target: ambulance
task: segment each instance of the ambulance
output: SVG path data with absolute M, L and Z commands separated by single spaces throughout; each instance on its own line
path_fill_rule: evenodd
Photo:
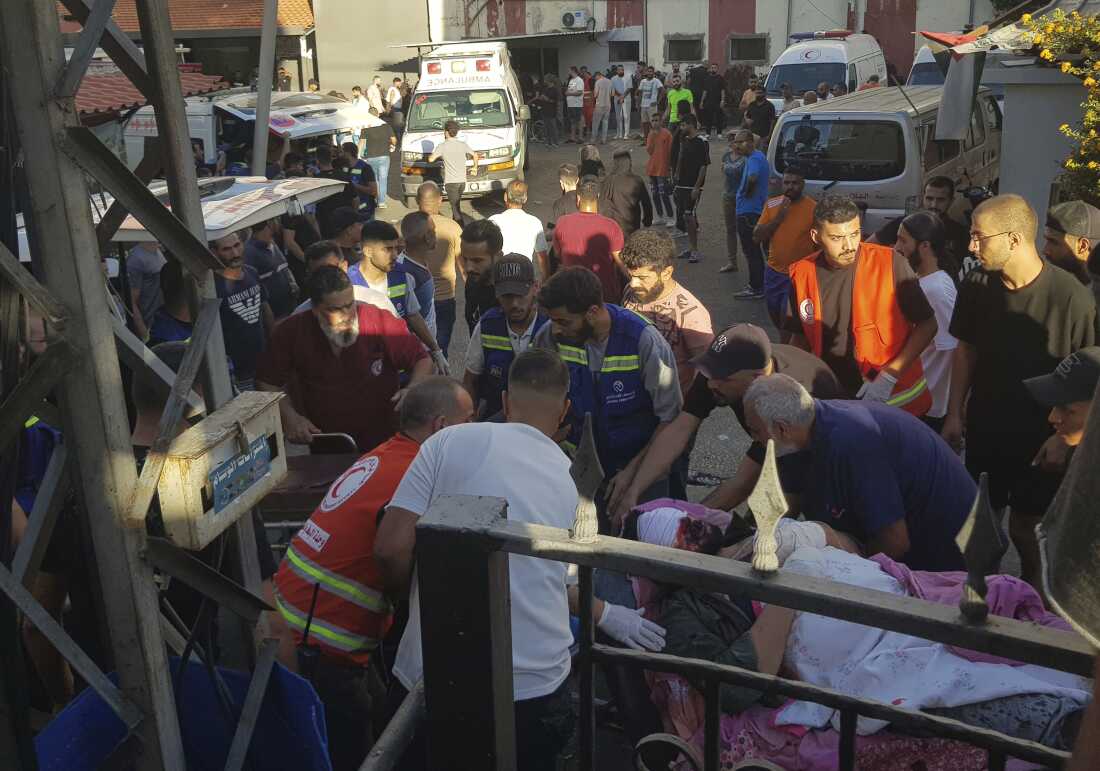
M 845 29 L 791 34 L 790 39 L 796 41 L 781 53 L 770 69 L 765 86 L 767 96 L 779 113 L 783 106 L 781 85 L 790 84 L 794 94 L 798 98 L 807 91 L 814 90 L 821 81 L 832 85 L 843 82 L 849 92 L 854 92 L 873 75 L 877 75 L 882 86 L 887 84 L 887 71 L 884 55 L 876 39 L 868 34 L 857 34 Z
M 428 156 L 444 139 L 444 125 L 454 119 L 460 126 L 459 138 L 481 156 L 477 170 L 468 169 L 464 198 L 474 198 L 504 190 L 511 181 L 523 179 L 528 163 L 527 125 L 530 119 L 530 109 L 524 103 L 519 79 L 511 64 L 508 50 L 504 42 L 471 42 L 441 45 L 422 58 L 419 81 L 406 115 L 401 147 L 401 178 L 404 203 L 409 206 L 420 184 L 430 179 L 442 185 L 442 162 L 428 163 Z

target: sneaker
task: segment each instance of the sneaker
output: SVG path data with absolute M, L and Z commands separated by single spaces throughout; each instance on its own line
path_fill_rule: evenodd
M 698 251 L 692 251 L 688 260 L 692 264 L 696 264 L 702 261 L 703 257 Z
M 736 263 L 727 262 L 727 264 L 723 265 L 719 270 L 720 273 L 738 272 L 739 269 Z
M 686 249 L 678 255 L 678 259 L 690 259 L 693 253 L 690 249 Z
M 762 291 L 755 290 L 750 286 L 746 286 L 741 290 L 733 294 L 734 299 L 754 300 L 763 299 L 764 295 Z
M 672 234 L 671 234 L 674 239 L 679 238 L 685 238 L 689 235 L 686 232 L 678 229 L 674 227 Z

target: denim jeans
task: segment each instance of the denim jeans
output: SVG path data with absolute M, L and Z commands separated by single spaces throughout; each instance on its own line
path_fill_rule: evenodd
M 543 121 L 544 127 L 544 137 L 546 145 L 557 145 L 559 142 L 559 136 L 557 118 L 549 113 L 544 113 Z
M 650 176 L 651 195 L 656 216 L 671 218 L 675 216 L 671 198 L 668 188 L 668 180 L 664 177 L 658 177 Z
M 749 269 L 749 287 L 758 292 L 763 292 L 764 280 L 764 261 L 760 244 L 754 241 L 752 235 L 760 216 L 758 212 L 737 215 L 737 228 L 743 253 Z
M 370 157 L 364 159 L 370 166 L 374 172 L 378 189 L 377 203 L 380 205 L 386 203 L 387 186 L 390 164 L 390 158 L 388 154 L 384 156 Z
M 444 300 L 434 300 L 436 314 L 437 342 L 444 354 L 447 355 L 450 342 L 456 318 L 456 300 L 453 298 Z

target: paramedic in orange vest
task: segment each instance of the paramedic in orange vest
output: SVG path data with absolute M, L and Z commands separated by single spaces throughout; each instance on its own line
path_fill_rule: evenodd
M 934 314 L 909 263 L 889 247 L 861 242 L 860 210 L 850 198 L 830 194 L 816 204 L 810 235 L 820 250 L 792 264 L 789 271 L 793 289 L 783 327 L 794 335 L 791 341 L 823 359 L 834 372 L 842 388 L 851 397 L 894 405 L 920 417 L 930 408 L 932 401 L 919 356 L 931 342 L 937 330 Z
M 473 414 L 473 402 L 460 383 L 442 376 L 429 378 L 411 387 L 401 405 L 398 433 L 359 459 L 332 484 L 319 506 L 292 540 L 275 577 L 275 602 L 288 630 L 280 639 L 279 661 L 296 670 L 296 647 L 301 641 L 316 587 L 316 605 L 309 625 L 309 643 L 320 650 L 312 682 L 325 707 L 330 754 L 335 771 L 358 769 L 372 743 L 367 668 L 372 653 L 381 642 L 392 624 L 392 609 L 385 596 L 373 553 L 378 520 L 424 440 L 447 426 L 471 421 Z

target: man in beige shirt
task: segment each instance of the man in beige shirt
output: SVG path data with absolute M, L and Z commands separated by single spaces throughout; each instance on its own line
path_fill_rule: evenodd
M 436 182 L 426 181 L 418 187 L 416 199 L 419 211 L 430 216 L 435 227 L 436 244 L 427 256 L 429 269 L 433 275 L 435 289 L 434 300 L 436 316 L 437 342 L 444 355 L 447 355 L 456 315 L 456 302 L 455 298 L 457 257 L 460 249 L 462 228 L 453 219 L 440 215 L 442 192 Z

